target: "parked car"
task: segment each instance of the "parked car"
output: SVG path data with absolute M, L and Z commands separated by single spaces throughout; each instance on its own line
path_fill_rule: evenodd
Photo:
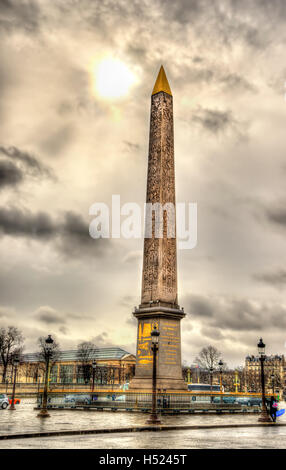
M 86 405 L 91 403 L 91 399 L 89 395 L 66 395 L 64 401 L 65 403 L 76 404 L 84 404 Z
M 239 397 L 236 399 L 236 403 L 243 405 L 248 405 L 249 399 L 250 401 L 249 397 Z
M 9 399 L 7 395 L 5 394 L 0 394 L 0 408 L 5 409 L 9 406 Z
M 249 397 L 247 403 L 248 406 L 261 406 L 262 402 L 262 399 L 258 397 Z
M 223 396 L 223 403 L 229 403 L 231 404 L 236 403 L 236 397 L 228 396 Z M 213 403 L 221 403 L 221 397 L 214 397 L 213 399 Z

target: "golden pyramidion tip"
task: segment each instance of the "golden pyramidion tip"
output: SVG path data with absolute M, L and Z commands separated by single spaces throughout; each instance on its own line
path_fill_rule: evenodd
M 162 91 L 172 96 L 172 94 L 163 66 L 161 66 L 160 69 L 158 76 L 153 89 L 152 94 L 153 95 Z

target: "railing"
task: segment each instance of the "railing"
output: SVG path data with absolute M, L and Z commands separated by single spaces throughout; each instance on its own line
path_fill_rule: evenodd
M 78 389 L 77 393 L 74 389 L 56 390 L 54 389 L 49 391 L 48 398 L 48 406 L 51 408 L 93 408 L 99 410 L 107 409 L 118 410 L 123 409 L 132 411 L 136 410 L 140 411 L 150 411 L 152 400 L 152 394 L 150 390 L 142 391 L 105 390 L 97 389 L 90 393 L 84 393 Z M 157 405 L 158 411 L 168 411 L 173 412 L 185 410 L 193 411 L 196 410 L 218 410 L 216 411 L 230 410 L 239 411 L 251 406 L 253 410 L 259 407 L 261 402 L 261 395 L 255 394 L 208 392 L 157 392 Z M 41 389 L 38 396 L 38 406 L 41 407 L 43 390 Z

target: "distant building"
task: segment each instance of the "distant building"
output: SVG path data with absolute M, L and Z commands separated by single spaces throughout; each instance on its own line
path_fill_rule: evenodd
M 266 356 L 264 364 L 265 382 L 266 391 L 270 394 L 273 390 L 278 391 L 283 390 L 286 386 L 285 380 L 286 364 L 284 355 L 272 355 L 270 356 Z M 261 367 L 260 360 L 258 356 L 247 356 L 245 360 L 245 378 L 248 390 L 256 391 L 260 390 L 261 386 Z
M 122 384 L 129 381 L 134 376 L 136 359 L 134 355 L 118 347 L 112 347 L 110 348 L 98 348 L 91 351 L 87 360 L 84 365 L 80 358 L 77 350 L 67 350 L 61 351 L 59 358 L 55 363 L 51 365 L 50 374 L 50 384 L 80 384 L 89 383 L 93 378 L 92 362 L 96 361 L 96 366 L 94 370 L 95 385 Z M 31 384 L 44 383 L 45 365 L 39 361 L 38 353 L 28 353 L 22 355 L 17 375 L 17 383 L 27 383 Z M 7 381 L 11 383 L 13 374 L 12 366 L 11 365 L 7 375 Z M 1 363 L 0 365 L 0 373 L 1 371 Z

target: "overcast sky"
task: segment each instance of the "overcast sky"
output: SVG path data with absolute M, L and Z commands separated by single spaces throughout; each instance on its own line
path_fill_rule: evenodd
M 89 206 L 95 202 L 111 203 L 111 194 L 120 194 L 122 202 L 145 202 L 150 96 L 160 65 L 164 65 L 173 94 L 174 104 L 176 178 L 177 201 L 198 202 L 198 243 L 196 249 L 178 251 L 179 303 L 189 315 L 182 322 L 182 352 L 184 361 L 192 362 L 200 349 L 210 344 L 218 348 L 229 365 L 241 364 L 248 353 L 255 354 L 257 341 L 262 334 L 269 353 L 285 353 L 286 329 L 286 223 L 285 98 L 286 0 L 181 0 L 124 0 L 0 0 L 0 257 L 0 326 L 17 325 L 25 334 L 27 351 L 35 351 L 37 338 L 42 335 L 53 334 L 64 348 L 75 348 L 80 341 L 92 340 L 99 346 L 117 345 L 135 353 L 136 324 L 132 318 L 132 308 L 140 303 L 143 240 L 92 240 L 89 235 Z M 126 73 L 126 90 L 119 98 L 106 95 L 98 85 L 99 66 L 107 62 L 122 66 Z

